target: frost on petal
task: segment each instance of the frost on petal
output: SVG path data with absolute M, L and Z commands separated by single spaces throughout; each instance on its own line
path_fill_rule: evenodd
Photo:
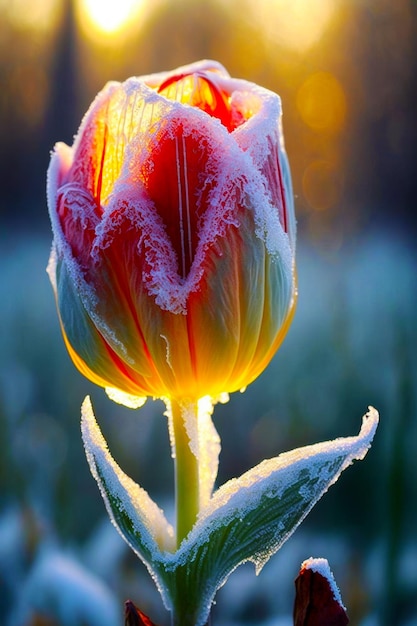
M 95 260 L 119 238 L 117 224 L 129 223 L 138 235 L 138 247 L 145 249 L 147 265 L 143 273 L 143 279 L 149 293 L 161 308 L 176 313 L 186 313 L 189 294 L 198 291 L 201 277 L 208 270 L 205 266 L 207 250 L 225 238 L 230 228 L 240 226 L 239 212 L 250 211 L 255 215 L 255 228 L 250 237 L 259 237 L 265 244 L 269 253 L 291 274 L 293 263 L 293 255 L 263 175 L 251 155 L 245 152 L 235 139 L 220 122 L 198 109 L 187 107 L 178 102 L 168 101 L 138 82 L 132 80 L 122 88 L 127 92 L 136 93 L 138 113 L 137 132 L 131 136 L 125 148 L 123 166 L 105 208 L 97 233 L 93 255 Z M 151 125 L 145 134 L 140 130 L 144 120 Z
M 137 396 L 130 394 L 125 393 L 117 389 L 109 387 L 106 387 L 105 390 L 108 397 L 116 403 L 117 403 L 132 409 L 137 409 L 141 407 L 146 403 L 147 397 L 143 397 Z
M 111 456 L 94 416 L 88 396 L 82 405 L 82 434 L 88 462 L 92 473 L 98 484 L 111 520 L 126 541 L 147 566 L 151 574 L 155 577 L 154 564 L 162 559 L 162 551 L 174 549 L 174 536 L 172 527 L 167 522 L 163 513 L 144 490 L 126 475 L 122 471 Z
M 47 198 L 48 206 L 51 210 L 55 206 L 56 198 L 58 189 L 62 186 L 64 182 L 72 162 L 73 156 L 73 149 L 62 142 L 58 142 L 55 146 L 51 156 L 51 160 L 48 168 L 47 177 Z M 53 211 L 51 211 L 51 220 L 53 217 Z
M 260 185 L 264 186 L 274 208 L 274 212 L 289 240 L 292 253 L 294 255 L 296 231 L 294 205 L 290 172 L 286 153 L 282 128 L 282 118 L 281 101 L 278 95 L 260 87 L 244 81 L 230 81 L 236 85 L 232 96 L 232 106 L 241 111 L 243 115 L 247 117 L 247 121 L 236 129 L 233 135 L 238 144 L 248 155 L 257 171 L 261 173 Z M 269 239 L 267 246 L 270 251 L 280 249 L 283 244 L 279 240 L 275 241 L 270 238 L 279 232 L 265 212 L 261 212 L 264 216 L 260 223 L 261 232 L 265 232 Z M 265 228 L 261 227 L 264 220 Z
M 146 395 L 142 392 L 141 379 L 125 360 L 124 363 L 117 353 L 118 345 L 116 341 L 108 341 L 104 334 L 99 332 L 103 327 L 103 323 L 99 327 L 99 317 L 93 314 L 84 304 L 88 300 L 80 289 L 76 290 L 66 263 L 58 260 L 53 271 L 53 275 L 56 281 L 56 295 L 59 307 L 60 318 L 64 339 L 71 357 L 80 371 L 90 379 L 103 387 L 112 386 L 122 389 L 127 393 L 137 396 Z M 87 305 L 91 306 L 91 299 Z M 123 352 L 119 350 L 123 357 Z
M 328 563 L 327 559 L 323 558 L 315 558 L 311 557 L 304 561 L 301 566 L 301 570 L 310 570 L 321 575 L 322 577 L 326 579 L 333 598 L 342 608 L 345 608 L 343 604 L 341 596 L 340 591 L 337 585 L 333 574 Z
M 158 98 L 157 94 L 145 84 L 144 80 L 133 77 L 122 83 L 110 81 L 96 97 L 85 116 L 80 127 L 73 147 L 74 155 L 72 166 L 68 173 L 67 182 L 79 184 L 92 195 L 100 212 L 104 210 L 124 167 L 128 148 L 132 140 L 137 136 L 138 157 L 140 159 L 140 152 L 145 149 L 148 139 L 153 133 L 153 125 L 164 117 L 166 105 L 162 98 Z
M 110 82 L 104 88 L 96 97 L 85 116 L 78 132 L 74 146 L 74 157 L 73 164 L 68 176 L 70 182 L 79 184 L 93 196 L 99 210 L 105 202 L 119 174 L 123 161 L 123 146 L 125 139 L 124 129 L 121 119 L 126 111 L 125 95 L 118 82 Z
M 346 626 L 349 622 L 339 591 L 327 560 L 323 558 L 310 558 L 302 563 L 300 572 L 295 582 L 296 594 L 294 605 L 294 626 Z
M 229 77 L 227 70 L 219 62 L 212 60 L 202 60 L 178 67 L 175 71 L 175 74 L 178 75 L 207 72 L 215 73 L 224 77 Z M 154 74 L 142 76 L 139 78 L 152 88 L 157 88 L 164 82 L 172 76 L 173 72 L 171 71 L 162 71 Z
M 143 278 L 149 292 L 161 308 L 176 313 L 185 313 L 187 300 L 190 293 L 198 290 L 199 282 L 203 273 L 207 247 L 214 244 L 217 239 L 225 236 L 227 228 L 232 224 L 238 227 L 237 206 L 244 197 L 244 180 L 246 172 L 242 172 L 241 161 L 242 154 L 220 122 L 216 124 L 200 110 L 184 109 L 180 103 L 172 103 L 171 108 L 150 140 L 149 151 L 144 161 L 138 161 L 139 147 L 134 140 L 130 147 L 129 168 L 119 190 L 115 189 L 115 195 L 122 195 L 134 210 L 131 222 L 141 219 L 140 232 L 146 234 L 149 230 L 153 237 L 141 237 L 139 244 L 145 246 L 149 266 Z M 138 190 L 142 187 L 153 207 L 146 206 L 145 198 L 138 198 Z

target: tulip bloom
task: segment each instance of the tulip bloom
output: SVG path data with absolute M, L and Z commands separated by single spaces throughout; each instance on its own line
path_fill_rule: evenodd
M 170 72 L 110 83 L 97 96 L 84 118 L 72 148 L 60 142 L 55 146 L 48 173 L 48 204 L 55 239 L 48 269 L 56 296 L 63 336 L 76 367 L 95 383 L 130 395 L 194 399 L 242 389 L 257 377 L 268 364 L 286 333 L 296 298 L 294 262 L 295 226 L 290 176 L 283 145 L 280 99 L 276 94 L 245 81 L 233 79 L 215 62 L 204 61 Z
M 176 626 L 202 626 L 206 624 L 215 594 L 239 564 L 252 560 L 258 572 L 295 529 L 315 503 L 353 460 L 365 457 L 379 418 L 371 409 L 357 437 L 305 447 L 264 462 L 214 491 L 221 443 L 211 419 L 214 402 L 226 393 L 244 388 L 260 374 L 276 352 L 288 328 L 296 301 L 295 258 L 295 223 L 290 176 L 282 136 L 280 98 L 275 94 L 246 81 L 232 79 L 220 64 L 205 60 L 177 70 L 108 84 L 97 97 L 84 118 L 72 148 L 59 142 L 53 152 L 48 174 L 48 203 L 54 238 L 48 270 L 54 288 L 64 339 L 76 367 L 91 380 L 106 388 L 112 398 L 134 406 L 148 396 L 165 400 L 174 468 L 176 525 L 172 525 L 146 491 L 126 475 L 114 460 L 96 422 L 89 397 L 83 401 L 81 427 L 87 459 L 113 524 L 151 573 Z M 126 605 L 126 623 L 152 622 L 129 601 Z M 295 615 L 304 620 L 302 598 Z

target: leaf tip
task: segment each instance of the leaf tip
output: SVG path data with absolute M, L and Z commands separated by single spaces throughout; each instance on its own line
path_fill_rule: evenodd
M 379 422 L 379 414 L 377 410 L 373 407 L 369 405 L 368 411 L 363 417 L 361 429 L 358 438 L 366 447 L 362 448 L 364 449 L 363 456 L 358 456 L 358 458 L 363 458 L 372 442 Z

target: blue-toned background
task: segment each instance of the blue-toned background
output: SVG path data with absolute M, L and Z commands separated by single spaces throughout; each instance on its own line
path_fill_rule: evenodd
M 110 403 L 103 391 L 84 380 L 71 364 L 60 335 L 52 293 L 45 271 L 51 240 L 45 200 L 45 174 L 51 148 L 57 139 L 70 143 L 85 110 L 105 81 L 171 68 L 201 58 L 216 58 L 234 75 L 256 82 L 281 93 L 284 111 L 284 129 L 293 178 L 298 224 L 299 303 L 293 327 L 271 365 L 255 383 L 215 411 L 215 423 L 222 437 L 219 482 L 239 474 L 261 460 L 297 446 L 358 432 L 362 415 L 371 403 L 381 412 L 381 425 L 366 460 L 351 467 L 317 506 L 296 533 L 256 579 L 252 566 L 241 567 L 219 593 L 212 619 L 215 625 L 291 626 L 294 579 L 302 560 L 312 556 L 328 558 L 354 626 L 417 626 L 417 419 L 417 317 L 415 225 L 417 134 L 417 3 L 412 0 L 177 0 L 140 1 L 68 0 L 0 0 L 0 623 L 10 626 L 122 625 L 123 600 L 131 598 L 161 626 L 169 622 L 146 571 L 107 522 L 103 504 L 85 461 L 79 430 L 80 405 L 86 393 L 91 394 L 97 416 L 116 461 L 169 511 L 173 489 L 172 464 L 162 403 L 150 402 L 137 412 Z

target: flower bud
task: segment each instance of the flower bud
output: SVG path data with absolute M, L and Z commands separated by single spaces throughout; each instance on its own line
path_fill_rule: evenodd
M 177 70 L 106 85 L 88 110 L 72 147 L 59 143 L 55 146 L 48 173 L 48 204 L 55 239 L 48 269 L 55 292 L 65 342 L 76 367 L 93 382 L 131 395 L 196 399 L 208 395 L 214 397 L 243 388 L 264 370 L 284 337 L 293 313 L 296 296 L 294 261 L 295 245 L 295 222 L 289 170 L 283 144 L 280 99 L 276 94 L 243 80 L 232 79 L 220 64 L 206 60 Z
M 293 615 L 294 619 L 294 626 L 347 626 L 349 620 L 333 575 L 326 558 L 311 558 L 302 563 L 300 571 L 295 581 L 296 593 Z

